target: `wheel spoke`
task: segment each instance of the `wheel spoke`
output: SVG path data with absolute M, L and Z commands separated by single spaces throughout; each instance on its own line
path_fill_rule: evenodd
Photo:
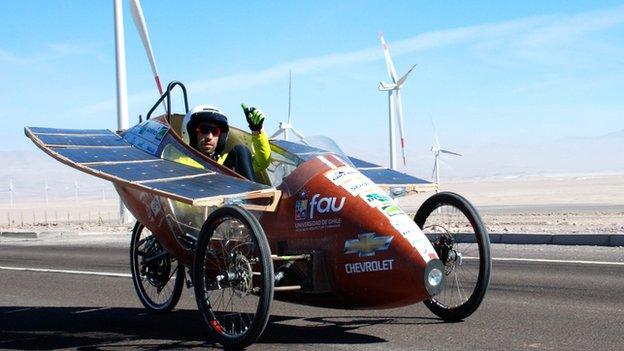
M 156 312 L 163 312 L 171 310 L 178 301 L 183 287 L 183 277 L 184 271 L 182 266 L 178 260 L 167 254 L 154 235 L 146 228 L 142 224 L 137 223 L 133 231 L 131 246 L 131 267 L 134 285 L 140 300 L 148 310 Z
M 418 224 L 428 236 L 435 235 L 432 243 L 445 267 L 445 278 L 438 294 L 429 301 L 425 303 L 433 312 L 445 319 L 454 320 L 462 319 L 474 312 L 482 300 L 489 281 L 490 262 L 489 249 L 489 242 L 485 228 L 472 206 L 464 199 L 452 193 L 440 193 L 433 196 L 424 203 L 415 218 Z

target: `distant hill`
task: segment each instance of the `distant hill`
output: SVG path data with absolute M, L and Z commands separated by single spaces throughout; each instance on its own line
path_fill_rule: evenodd
M 622 130 L 610 133 L 607 134 L 602 137 L 609 138 L 616 138 L 624 139 L 624 129 L 622 129 Z
M 13 189 L 14 199 L 27 201 L 36 200 L 43 200 L 45 196 L 45 184 L 48 183 L 48 197 L 50 201 L 57 199 L 69 199 L 76 196 L 76 184 L 78 184 L 78 197 L 112 197 L 116 194 L 110 182 L 102 180 L 71 168 L 53 159 L 34 146 L 32 150 L 10 151 L 0 151 L 0 155 L 3 165 L 0 169 L 0 203 L 5 203 L 9 196 L 9 183 L 13 182 Z
M 450 148 L 463 154 L 462 157 L 442 157 L 441 173 L 443 181 L 473 178 L 496 177 L 520 177 L 529 175 L 554 174 L 624 173 L 624 129 L 596 137 L 567 138 L 547 143 L 523 145 L 511 143 L 507 144 L 477 143 L 469 145 L 454 145 Z M 45 195 L 45 184 L 47 180 L 49 201 L 57 199 L 72 199 L 75 195 L 77 182 L 79 197 L 110 198 L 117 195 L 111 183 L 75 170 L 53 159 L 33 145 L 32 149 L 19 151 L 0 151 L 0 155 L 3 165 L 0 169 L 0 203 L 4 204 L 8 203 L 9 193 L 9 181 L 13 182 L 14 199 L 29 200 L 43 200 Z M 428 148 L 423 147 L 408 154 L 408 173 L 430 180 L 433 162 L 432 155 Z M 374 146 L 361 144 L 356 152 L 351 149 L 351 155 L 374 163 L 383 164 L 387 163 L 387 153 L 379 151 L 379 145 Z

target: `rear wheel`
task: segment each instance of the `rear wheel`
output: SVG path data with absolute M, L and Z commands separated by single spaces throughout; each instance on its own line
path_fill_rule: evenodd
M 225 206 L 214 211 L 206 220 L 199 237 L 195 255 L 193 271 L 195 294 L 198 307 L 203 316 L 205 322 L 218 342 L 227 348 L 244 348 L 257 340 L 268 323 L 270 306 L 273 298 L 274 274 L 270 250 L 265 234 L 257 220 L 247 211 L 237 206 Z
M 444 264 L 444 280 L 438 294 L 430 299 L 423 302 L 436 315 L 447 321 L 456 321 L 464 319 L 476 311 L 483 299 L 489 284 L 491 267 L 490 244 L 488 234 L 482 221 L 474 207 L 464 198 L 459 195 L 448 192 L 443 192 L 432 196 L 424 202 L 418 211 L 414 219 L 416 223 L 430 239 L 438 255 Z
M 163 313 L 171 311 L 179 301 L 184 285 L 185 272 L 184 267 L 177 259 L 172 257 L 161 245 L 153 234 L 144 225 L 137 221 L 132 232 L 130 251 L 132 277 L 135 289 L 142 304 L 151 312 Z

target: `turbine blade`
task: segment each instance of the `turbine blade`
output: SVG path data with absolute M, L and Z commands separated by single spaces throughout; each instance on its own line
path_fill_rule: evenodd
M 279 128 L 274 134 L 269 137 L 269 139 L 275 138 L 276 137 L 285 131 L 283 130 L 285 129 Z
M 395 107 L 396 117 L 398 121 L 399 127 L 401 147 L 404 166 L 406 166 L 405 147 L 404 125 L 403 121 L 402 110 L 402 102 L 399 90 L 395 90 Z
M 387 68 L 389 75 L 391 78 L 393 83 L 397 83 L 397 76 L 396 71 L 389 52 L 389 48 L 386 42 L 383 37 L 383 35 L 380 35 L 380 39 L 386 62 Z
M 432 174 L 431 178 L 434 179 L 436 178 L 434 178 L 435 174 L 437 165 L 438 158 L 437 155 L 435 155 L 434 160 L 434 165 L 433 167 Z
M 461 156 L 463 155 L 461 154 L 447 150 L 443 149 L 441 149 L 440 152 L 454 155 Z
M 158 91 L 161 97 L 163 94 L 163 90 L 156 64 L 146 23 L 139 0 L 130 0 L 130 6 L 131 14 L 136 28 L 140 36 L 147 55 Z M 165 100 L 163 100 L 162 105 L 167 114 L 167 108 Z
M 434 135 L 434 147 L 438 149 L 440 148 L 439 141 L 437 136 L 437 132 L 435 124 L 433 119 L 430 114 L 430 120 L 432 127 Z
M 133 21 L 141 38 L 144 47 L 149 60 L 152 71 L 155 77 L 156 83 L 160 93 L 162 95 L 163 91 L 156 65 L 148 32 L 146 23 L 141 6 L 139 0 L 130 0 L 130 7 Z
M 305 140 L 305 136 L 301 133 L 292 127 L 289 129 L 298 137 L 303 140 Z
M 414 64 L 407 72 L 407 73 L 400 78 L 396 83 L 398 87 L 402 86 L 402 85 L 408 77 L 409 75 L 416 66 L 418 64 Z

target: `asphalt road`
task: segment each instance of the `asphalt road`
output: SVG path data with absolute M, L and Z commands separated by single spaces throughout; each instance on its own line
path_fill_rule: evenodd
M 350 311 L 315 308 L 279 302 L 274 303 L 270 322 L 261 339 L 248 349 L 303 349 L 478 350 L 524 349 L 531 350 L 617 350 L 624 346 L 624 248 L 494 245 L 492 281 L 486 298 L 478 311 L 461 323 L 444 323 L 432 314 L 421 304 L 392 310 Z M 129 278 L 63 273 L 23 271 L 0 269 L 0 349 L 145 349 L 212 347 L 195 305 L 192 289 L 185 290 L 177 310 L 167 315 L 147 315 L 138 300 Z M 0 266 L 41 268 L 120 273 L 129 273 L 127 248 L 123 242 L 93 244 L 87 240 L 72 244 L 0 243 Z M 599 261 L 605 263 L 594 264 L 586 261 Z M 545 262 L 540 259 L 557 260 Z

